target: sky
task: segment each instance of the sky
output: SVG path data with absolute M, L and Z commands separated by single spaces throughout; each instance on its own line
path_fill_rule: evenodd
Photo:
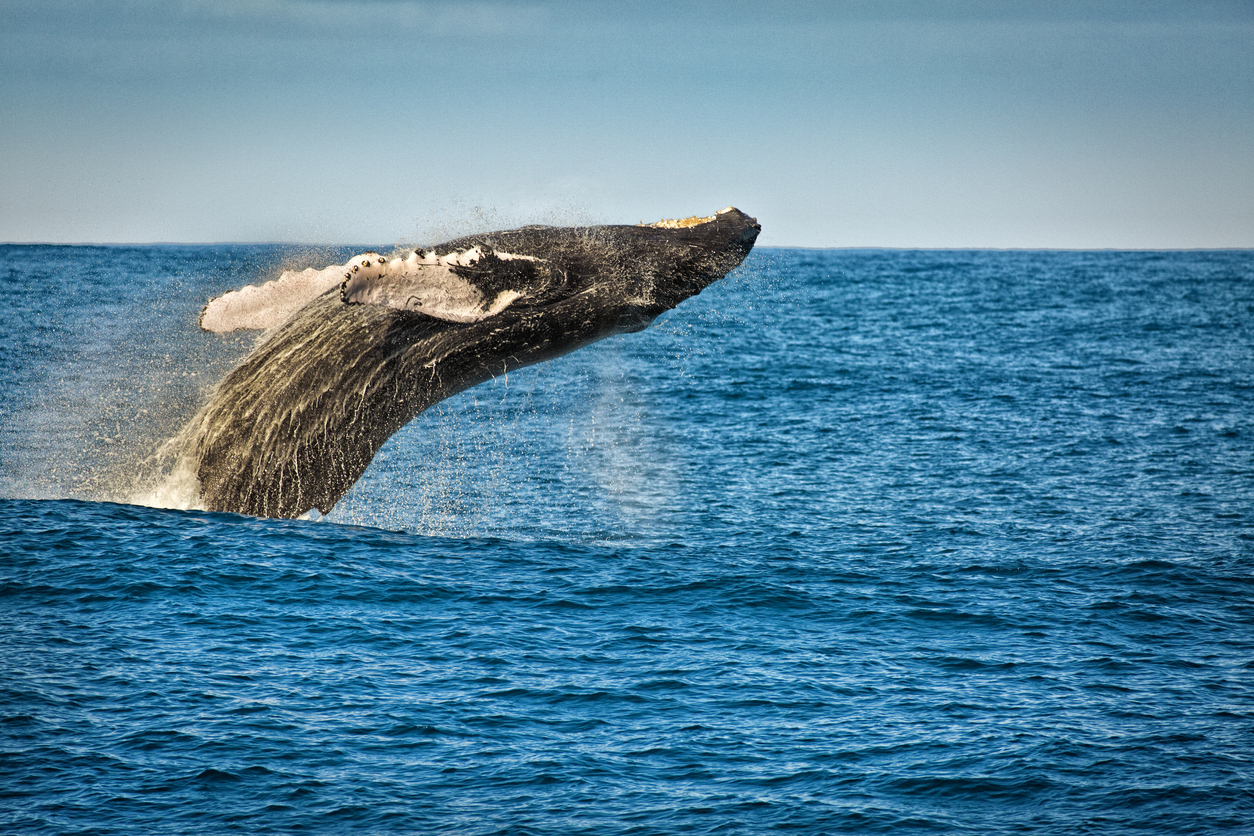
M 806 2 L 573 2 L 428 2 L 424 0 L 0 0 L 0 242 L 163 242 L 432 243 L 444 229 L 526 223 L 629 223 L 710 213 L 733 204 L 761 221 L 760 245 L 818 247 L 1174 248 L 1254 247 L 1254 0 L 1130 0 Z

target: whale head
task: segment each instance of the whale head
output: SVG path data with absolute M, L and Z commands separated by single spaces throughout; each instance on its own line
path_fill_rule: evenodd
M 643 267 L 643 277 L 648 283 L 643 306 L 650 319 L 699 293 L 741 263 L 753 247 L 761 228 L 755 219 L 733 207 L 728 207 L 711 216 L 659 221 L 642 227 L 657 232 L 642 241 L 637 268 Z
M 702 291 L 738 265 L 751 250 L 761 228 L 755 219 L 731 207 L 711 215 L 645 224 L 562 228 L 535 226 L 469 236 L 417 251 L 404 260 L 367 257 L 360 266 L 355 260 L 346 267 L 339 293 L 344 303 L 380 305 L 452 322 L 469 323 L 491 320 L 497 325 L 547 312 L 583 310 L 582 318 L 597 320 L 600 336 L 643 329 L 660 314 Z

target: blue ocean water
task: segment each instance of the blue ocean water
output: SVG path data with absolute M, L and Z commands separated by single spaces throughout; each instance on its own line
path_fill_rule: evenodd
M 1254 252 L 756 251 L 740 270 L 647 329 L 490 382 L 431 409 L 390 441 L 365 477 L 326 519 L 285 521 L 140 506 L 146 460 L 252 342 L 198 333 L 197 310 L 212 294 L 353 252 L 234 246 L 0 247 L 7 293 L 0 330 L 0 832 L 19 834 L 355 833 L 386 834 L 955 833 L 1114 834 L 1254 833 Z

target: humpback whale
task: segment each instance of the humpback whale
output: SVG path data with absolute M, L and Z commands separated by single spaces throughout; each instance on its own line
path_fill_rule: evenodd
M 343 265 L 285 273 L 274 282 L 229 293 L 207 304 L 199 322 L 205 330 L 268 329 L 268 334 L 222 382 L 175 440 L 181 461 L 198 478 L 200 503 L 205 509 L 293 519 L 315 508 L 324 514 L 356 483 L 386 439 L 433 404 L 509 370 L 555 358 L 609 336 L 644 329 L 658 316 L 726 275 L 748 255 L 760 230 L 756 220 L 731 207 L 712 215 L 640 225 L 559 227 L 532 226 L 459 238 L 397 259 L 366 252 Z

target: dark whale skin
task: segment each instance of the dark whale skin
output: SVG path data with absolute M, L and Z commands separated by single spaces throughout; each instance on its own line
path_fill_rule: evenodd
M 493 316 L 474 322 L 454 322 L 383 305 L 345 303 L 336 289 L 318 296 L 274 331 L 222 380 L 209 401 L 182 432 L 182 448 L 200 482 L 200 503 L 206 510 L 295 519 L 314 508 L 325 514 L 358 481 L 385 440 L 433 404 L 509 370 L 555 358 L 608 336 L 644 329 L 658 316 L 727 274 L 749 254 L 760 228 L 755 219 L 729 208 L 696 225 L 674 228 L 654 226 L 532 227 L 465 237 L 434 247 L 437 255 L 477 247 L 544 260 L 549 282 Z

